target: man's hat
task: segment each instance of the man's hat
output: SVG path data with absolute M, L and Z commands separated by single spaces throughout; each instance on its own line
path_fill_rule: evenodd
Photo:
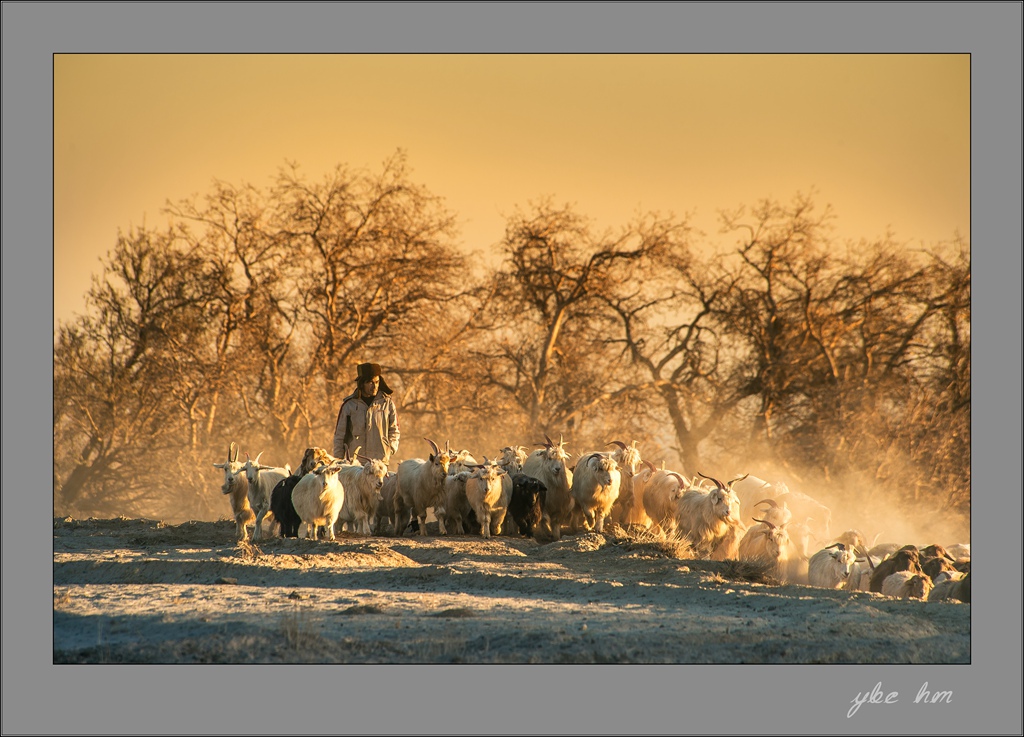
M 361 384 L 376 377 L 380 377 L 379 389 L 387 394 L 391 394 L 392 390 L 388 386 L 381 374 L 381 366 L 376 363 L 362 363 L 357 366 L 357 376 L 355 380 L 357 384 Z

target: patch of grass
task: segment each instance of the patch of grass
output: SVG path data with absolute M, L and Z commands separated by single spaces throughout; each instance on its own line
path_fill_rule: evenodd
M 649 557 L 661 557 L 673 559 L 690 559 L 694 557 L 694 551 L 690 543 L 684 538 L 676 535 L 666 536 L 659 528 L 653 531 L 638 525 L 631 525 L 627 528 L 616 527 L 614 543 L 624 546 L 627 550 L 634 551 Z
M 595 647 L 592 653 L 593 662 L 597 664 L 613 664 L 630 663 L 629 659 L 625 654 L 611 651 L 606 651 L 599 648 Z
M 463 607 L 457 607 L 448 609 L 428 615 L 432 617 L 453 618 L 466 618 L 475 617 L 478 615 L 473 610 Z
M 297 606 L 292 610 L 282 616 L 281 629 L 288 646 L 297 651 L 304 652 L 319 644 L 321 638 L 316 634 L 312 632 L 306 610 Z
M 410 643 L 412 658 L 413 662 L 434 663 L 456 663 L 473 662 L 476 653 L 471 650 L 465 638 L 451 633 L 442 633 L 420 638 Z
M 613 532 L 617 535 L 628 537 L 641 537 L 645 536 L 658 537 L 659 535 L 655 528 L 638 523 L 628 523 L 624 526 L 616 525 L 613 528 Z
M 726 579 L 747 581 L 775 586 L 780 585 L 782 582 L 777 573 L 775 563 L 771 561 L 755 560 L 725 560 L 722 569 L 722 574 Z
M 236 545 L 236 549 L 241 556 L 254 562 L 258 561 L 263 555 L 263 551 L 256 545 L 247 540 L 239 540 Z

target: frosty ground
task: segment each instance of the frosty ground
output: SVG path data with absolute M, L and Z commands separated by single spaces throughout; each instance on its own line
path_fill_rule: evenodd
M 166 524 L 151 520 L 54 518 L 53 663 L 581 663 L 689 664 L 768 663 L 970 663 L 972 605 L 953 602 L 900 601 L 876 594 L 780 585 L 743 564 L 690 559 L 679 546 L 622 532 L 581 534 L 545 544 L 519 537 L 436 536 L 372 537 L 344 534 L 334 542 L 273 538 L 253 544 L 236 542 L 232 521 Z

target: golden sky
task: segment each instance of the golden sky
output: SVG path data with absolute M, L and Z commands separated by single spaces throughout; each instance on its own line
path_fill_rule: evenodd
M 841 237 L 874 239 L 891 230 L 898 242 L 929 245 L 970 233 L 970 55 L 656 54 L 460 54 L 214 55 L 192 54 L 55 54 L 54 59 L 54 318 L 64 322 L 84 309 L 84 294 L 121 228 L 162 225 L 164 203 L 207 192 L 213 179 L 266 186 L 285 161 L 294 161 L 314 180 L 340 163 L 374 172 L 399 148 L 406 150 L 413 179 L 444 198 L 461 223 L 462 243 L 468 249 L 489 249 L 502 237 L 506 215 L 546 194 L 607 226 L 623 225 L 637 210 L 686 215 L 716 242 L 719 210 L 813 191 L 818 205 L 832 204 Z

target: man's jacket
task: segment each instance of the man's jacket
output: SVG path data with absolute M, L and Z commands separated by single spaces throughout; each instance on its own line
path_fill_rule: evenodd
M 381 391 L 371 401 L 369 405 L 355 393 L 345 398 L 342 403 L 334 436 L 333 456 L 345 457 L 358 448 L 361 455 L 381 460 L 387 464 L 397 450 L 400 434 L 395 405 L 390 396 Z

